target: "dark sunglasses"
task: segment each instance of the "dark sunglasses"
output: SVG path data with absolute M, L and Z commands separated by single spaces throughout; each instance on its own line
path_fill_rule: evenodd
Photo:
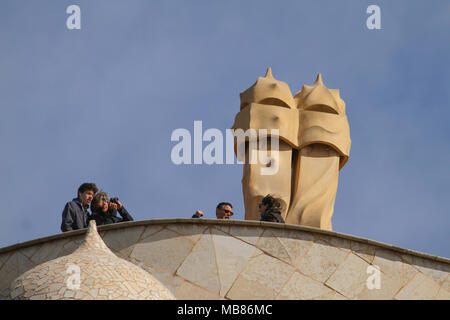
M 231 211 L 227 209 L 224 209 L 224 212 L 227 213 L 231 213 L 231 215 L 235 214 Z

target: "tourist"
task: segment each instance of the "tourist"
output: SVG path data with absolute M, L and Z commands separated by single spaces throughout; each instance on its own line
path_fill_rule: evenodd
M 233 214 L 232 210 L 232 206 L 230 203 L 226 202 L 222 202 L 217 205 L 216 210 L 216 218 L 219 219 L 230 219 Z M 204 216 L 204 214 L 201 210 L 197 210 L 193 216 L 190 218 L 200 218 Z
M 281 200 L 272 196 L 269 194 L 264 197 L 259 205 L 259 213 L 261 214 L 261 218 L 260 221 L 264 221 L 281 223 L 285 223 L 284 219 L 282 218 L 280 208 L 281 210 Z
M 75 198 L 71 201 L 66 204 L 64 209 L 62 213 L 62 218 L 61 229 L 63 232 L 85 228 L 88 226 L 89 210 L 88 212 L 89 205 L 93 199 L 95 194 L 98 190 L 98 189 L 95 183 L 83 183 L 78 189 L 77 198 Z
M 110 200 L 108 194 L 105 192 L 100 192 L 93 198 L 91 206 L 92 214 L 88 220 L 95 220 L 97 225 L 97 226 L 128 221 L 133 221 L 132 217 L 127 211 L 118 198 L 111 198 Z M 121 217 L 116 216 L 118 211 Z
M 233 214 L 234 214 L 232 211 L 232 206 L 230 203 L 226 202 L 222 202 L 218 204 L 216 208 L 216 218 L 219 219 L 230 219 Z
M 203 217 L 204 213 L 200 210 L 197 210 L 193 216 L 190 218 L 199 218 Z

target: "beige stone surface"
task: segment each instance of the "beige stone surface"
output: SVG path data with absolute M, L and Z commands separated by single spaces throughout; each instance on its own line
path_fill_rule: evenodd
M 242 148 L 245 149 L 246 160 L 243 167 L 242 187 L 244 199 L 246 220 L 260 220 L 257 205 L 266 194 L 276 195 L 283 202 L 282 215 L 287 223 L 305 225 L 331 230 L 332 226 L 331 220 L 338 183 L 338 172 L 348 160 L 351 143 L 348 122 L 345 112 L 345 104 L 336 89 L 329 89 L 324 85 L 320 73 L 312 86 L 305 86 L 293 97 L 287 84 L 274 78 L 270 67 L 265 76 L 259 78 L 255 84 L 241 94 L 240 112 L 236 115 L 233 129 L 278 130 L 278 148 L 268 145 L 271 164 L 276 163 L 276 174 L 264 175 L 261 169 L 267 165 L 260 161 L 251 163 L 248 157 L 251 144 L 235 136 L 235 150 L 239 160 L 242 160 Z M 258 143 L 256 150 L 261 150 Z M 273 130 L 268 133 L 274 135 Z
M 112 230 L 104 235 L 103 240 L 108 247 L 112 250 L 119 256 L 125 258 L 129 256 L 134 247 L 134 245 L 140 238 L 144 230 L 143 225 L 138 227 L 128 228 Z
M 237 277 L 242 271 L 250 258 L 256 254 L 261 253 L 258 249 L 251 245 L 238 239 L 228 236 L 224 233 L 218 230 L 212 229 L 212 235 L 220 283 L 220 290 L 219 292 L 220 296 L 225 296 L 231 287 Z
M 248 227 L 242 226 L 230 225 L 230 231 L 229 231 L 231 235 L 240 239 L 250 244 L 255 245 L 259 239 L 260 236 L 264 230 L 262 229 L 264 228 L 256 227 Z
M 314 143 L 306 146 L 300 150 L 299 154 L 296 160 L 299 163 L 296 165 L 297 175 L 295 179 L 297 193 L 291 204 L 285 220 L 286 223 L 311 226 L 332 231 L 332 224 L 331 220 L 333 212 L 338 183 L 338 177 L 340 158 L 339 153 L 327 144 Z
M 162 230 L 144 239 L 135 245 L 130 257 L 138 260 L 157 268 L 167 271 L 174 274 L 194 246 L 194 242 L 187 237 L 181 236 L 176 232 L 166 229 L 162 229 Z
M 181 285 L 177 293 L 177 299 L 182 300 L 216 300 L 220 299 L 220 296 L 203 288 L 190 283 L 186 281 L 184 281 Z
M 355 299 L 366 287 L 366 281 L 369 276 L 366 271 L 369 266 L 369 264 L 364 260 L 352 253 L 350 253 L 337 269 L 330 277 L 326 282 L 326 285 L 350 299 Z
M 292 276 L 276 298 L 278 300 L 300 300 L 323 299 L 330 299 L 336 293 L 326 286 L 323 285 L 323 283 L 316 281 L 301 274 L 295 271 Z
M 299 262 L 297 266 L 301 273 L 314 279 L 321 282 L 325 282 L 336 270 L 340 264 L 344 261 L 348 253 L 338 248 L 336 248 L 322 241 L 315 242 L 305 255 Z
M 200 238 L 207 228 L 207 226 L 200 224 L 184 225 L 186 224 L 178 224 L 174 225 L 171 225 L 167 226 L 167 229 L 174 231 L 189 238 L 194 242 L 197 242 Z
M 225 298 L 236 299 L 247 299 L 251 300 L 270 299 L 275 299 L 281 290 L 292 275 L 295 270 L 292 266 L 270 256 L 263 254 L 251 259 L 244 270 L 236 280 L 227 294 Z
M 227 222 L 211 220 L 194 222 L 190 219 L 174 219 L 161 221 L 139 221 L 128 223 L 122 228 L 115 226 L 105 226 L 101 229 L 105 238 L 111 239 L 111 247 L 133 248 L 132 253 L 126 260 L 150 275 L 176 297 L 195 299 L 415 299 L 449 299 L 449 274 L 450 260 L 419 253 L 351 236 L 323 230 L 298 226 L 232 220 Z M 44 299 L 133 299 L 148 298 L 150 293 L 141 292 L 125 281 L 119 283 L 119 292 L 107 279 L 118 278 L 118 268 L 100 255 L 89 255 L 89 259 L 79 261 L 82 270 L 89 269 L 93 258 L 97 267 L 113 266 L 113 270 L 104 270 L 93 277 L 91 271 L 81 273 L 81 280 L 88 290 L 80 291 L 68 289 L 66 283 L 69 276 L 66 272 L 67 265 L 55 265 L 51 268 L 46 267 L 51 261 L 40 264 L 32 260 L 47 259 L 53 254 L 59 255 L 55 260 L 63 257 L 65 252 L 74 253 L 83 245 L 85 235 L 82 231 L 29 241 L 22 245 L 15 245 L 10 249 L 0 247 L 0 299 L 23 298 Z M 381 269 L 381 288 L 371 290 L 364 284 L 369 276 L 366 269 L 370 262 Z M 12 285 L 14 279 L 33 272 L 33 277 L 24 277 L 21 285 Z M 128 267 L 119 274 L 135 279 L 135 274 Z M 60 252 L 51 254 L 50 248 L 55 248 Z M 138 230 L 128 233 L 117 231 Z
M 61 250 L 58 255 L 59 256 L 67 255 L 73 253 L 83 242 L 83 236 L 77 236 L 79 237 L 74 237 L 72 238 L 64 244 Z
M 382 300 L 393 299 L 394 297 L 402 287 L 402 282 L 396 278 L 393 278 L 388 275 L 381 273 L 380 278 L 381 282 L 380 283 L 380 288 L 374 288 L 370 289 L 366 286 L 362 288 L 364 289 L 356 295 L 356 299 L 363 300 Z M 371 276 L 367 273 L 367 277 Z
M 91 221 L 84 242 L 72 254 L 54 259 L 41 264 L 22 274 L 11 283 L 9 299 L 19 299 L 42 300 L 54 299 L 59 300 L 88 298 L 105 300 L 112 299 L 140 299 L 149 300 L 174 299 L 174 297 L 166 287 L 144 270 L 129 262 L 115 256 L 102 240 L 97 232 L 95 221 Z
M 434 297 L 438 300 L 450 300 L 450 292 L 441 287 L 436 297 Z
M 291 230 L 272 230 L 273 234 L 276 235 L 279 240 L 282 244 L 289 256 L 291 260 L 291 264 L 297 267 L 300 261 L 311 247 L 315 239 L 313 235 L 303 232 L 294 232 Z
M 446 290 L 450 292 L 450 276 L 449 274 L 442 284 L 442 287 Z
M 34 267 L 34 263 L 31 261 L 19 251 L 15 251 L 17 252 L 12 253 L 3 265 L 0 271 L 0 292 L 8 288 L 11 282 L 18 276 L 28 270 Z
M 4 254 L 0 254 L 0 271 L 2 267 L 5 262 L 9 259 L 10 253 L 6 253 Z
M 46 243 L 39 247 L 39 248 L 36 253 L 35 252 L 31 258 L 31 261 L 37 264 L 38 264 L 54 259 L 58 257 L 64 246 L 67 242 L 66 240 L 60 240 L 50 243 Z
M 402 255 L 403 260 L 407 261 L 409 264 L 414 265 L 416 269 L 417 269 L 425 275 L 430 277 L 439 284 L 444 284 L 445 280 L 447 279 L 450 272 L 450 265 L 441 262 L 429 260 L 420 257 L 404 254 L 406 255 Z
M 345 251 L 351 251 L 351 241 L 348 239 L 323 234 L 319 234 L 315 236 L 315 238 L 318 242 L 319 240 L 327 243 L 332 246 L 339 248 Z
M 391 250 L 386 249 L 382 248 L 377 248 L 373 261 L 373 264 L 379 267 L 382 273 L 387 275 L 393 278 L 398 280 L 403 285 L 405 284 L 417 274 L 417 270 L 409 264 L 404 262 L 401 257 L 401 255 L 396 253 Z
M 167 272 L 156 269 L 149 266 L 144 263 L 140 262 L 135 264 L 137 265 L 149 273 L 158 280 L 175 296 L 177 296 L 177 293 L 179 289 L 183 282 L 182 278 Z
M 220 286 L 216 261 L 215 256 L 214 245 L 212 241 L 212 237 L 208 229 L 202 236 L 194 247 L 191 253 L 186 258 L 183 263 L 177 271 L 177 275 L 178 275 L 201 287 L 205 288 L 212 292 L 219 294 Z
M 146 226 L 144 231 L 142 235 L 141 234 L 141 239 L 146 239 L 146 238 L 155 234 L 163 229 L 163 226 L 161 225 L 150 225 Z
M 437 283 L 430 278 L 421 273 L 417 273 L 412 280 L 403 287 L 398 293 L 395 297 L 395 299 L 408 299 L 418 300 L 416 299 L 424 300 L 435 299 L 439 293 L 440 287 Z
M 368 263 L 372 264 L 374 258 L 375 252 L 375 246 L 360 242 L 351 242 L 351 249 L 353 253 L 359 256 L 363 259 L 367 261 Z
M 291 258 L 286 249 L 281 242 L 278 237 L 276 237 L 270 229 L 266 229 L 261 235 L 259 240 L 256 245 L 260 249 L 266 253 L 283 261 L 287 263 L 291 263 Z

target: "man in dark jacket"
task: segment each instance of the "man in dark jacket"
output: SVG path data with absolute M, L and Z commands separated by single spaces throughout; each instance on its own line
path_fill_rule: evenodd
M 83 183 L 78 189 L 78 197 L 67 203 L 62 213 L 62 218 L 61 229 L 63 232 L 85 228 L 87 227 L 89 213 L 88 211 L 89 205 L 98 189 L 95 183 Z
M 133 221 L 132 217 L 124 207 L 117 197 L 110 200 L 106 192 L 99 192 L 92 201 L 91 209 L 93 214 L 89 217 L 89 221 L 91 220 L 95 220 L 97 226 L 121 222 L 129 221 Z M 116 216 L 118 211 L 121 217 Z

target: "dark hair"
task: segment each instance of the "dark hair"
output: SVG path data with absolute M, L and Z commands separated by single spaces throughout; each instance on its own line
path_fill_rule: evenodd
M 217 206 L 217 207 L 215 208 L 220 209 L 224 206 L 227 205 L 231 207 L 232 209 L 233 207 L 230 203 L 226 202 L 220 202 Z
M 95 183 L 83 183 L 78 189 L 78 196 L 80 193 L 84 193 L 86 191 L 90 190 L 94 192 L 94 194 L 98 192 L 98 189 Z
M 261 203 L 264 205 L 268 205 L 268 209 L 273 209 L 278 208 L 278 210 L 281 206 L 281 200 L 278 198 L 273 197 L 272 195 L 268 194 L 262 199 Z

